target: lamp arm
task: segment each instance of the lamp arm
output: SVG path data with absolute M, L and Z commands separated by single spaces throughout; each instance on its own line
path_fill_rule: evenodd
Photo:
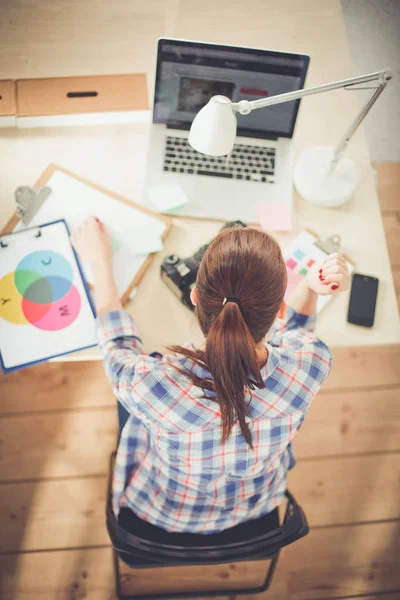
M 241 114 L 249 114 L 252 110 L 299 99 L 309 95 L 312 95 L 341 88 L 346 88 L 354 85 L 378 81 L 377 89 L 382 88 L 382 91 L 392 76 L 389 68 L 381 71 L 343 80 L 322 85 L 277 95 L 262 99 L 251 101 L 243 100 L 237 103 L 232 103 L 232 110 Z M 370 107 L 369 105 L 367 113 Z
M 385 83 L 378 86 L 369 97 L 363 107 L 349 127 L 336 147 L 334 153 L 332 160 L 331 167 L 333 170 L 346 148 L 352 136 L 356 131 L 370 110 L 384 90 L 387 84 Z

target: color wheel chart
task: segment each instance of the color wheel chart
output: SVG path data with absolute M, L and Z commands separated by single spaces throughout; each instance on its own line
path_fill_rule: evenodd
M 69 231 L 65 221 L 62 219 L 0 236 L 0 367 L 4 374 L 96 345 L 95 311 L 89 291 L 70 241 Z
M 0 281 L 0 317 L 9 322 L 16 325 L 25 325 L 29 324 L 39 329 L 47 331 L 58 331 L 67 327 L 73 323 L 78 316 L 81 308 L 81 300 L 79 292 L 73 284 L 73 271 L 71 265 L 67 259 L 59 253 L 51 250 L 41 250 L 27 254 L 18 264 L 15 271 L 7 273 Z

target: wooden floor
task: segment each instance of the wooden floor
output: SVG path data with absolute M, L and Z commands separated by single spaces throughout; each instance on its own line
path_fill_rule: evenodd
M 104 523 L 106 476 L 109 455 L 116 443 L 116 418 L 115 401 L 99 363 L 79 364 L 46 364 L 0 379 L 0 597 L 4 600 L 23 600 L 78 599 L 109 600 L 115 597 L 110 546 Z M 399 500 L 400 452 L 400 347 L 377 348 L 336 350 L 333 373 L 318 397 L 296 442 L 299 464 L 289 477 L 290 487 L 305 509 L 312 529 L 309 536 L 283 551 L 272 587 L 263 597 L 273 600 L 308 600 L 341 598 L 400 599 L 400 505 Z M 233 567 L 218 566 L 208 572 L 186 568 L 179 571 L 142 572 L 136 589 L 166 591 L 177 585 L 181 590 L 191 585 L 201 592 L 209 582 L 218 589 L 260 580 L 261 568 L 242 563 Z M 400 164 L 377 164 L 378 187 L 394 277 L 400 296 Z M 131 575 L 124 574 L 124 585 L 128 588 L 132 583 Z

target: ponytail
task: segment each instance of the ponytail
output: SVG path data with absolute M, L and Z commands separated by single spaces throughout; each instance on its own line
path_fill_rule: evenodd
M 222 429 L 222 442 L 226 442 L 235 422 L 239 422 L 242 434 L 252 448 L 251 432 L 247 423 L 248 408 L 245 398 L 246 391 L 265 388 L 256 354 L 256 345 L 262 341 L 275 320 L 283 300 L 287 282 L 286 266 L 278 243 L 266 233 L 249 228 L 232 228 L 223 230 L 210 244 L 201 262 L 196 281 L 196 294 L 197 298 L 196 315 L 201 329 L 206 339 L 205 350 L 193 350 L 179 346 L 173 346 L 169 349 L 190 359 L 212 375 L 209 379 L 203 379 L 191 371 L 178 369 L 204 391 L 205 396 L 209 398 L 206 390 L 214 392 L 221 411 Z
M 246 388 L 250 390 L 266 388 L 262 378 L 255 348 L 254 340 L 245 321 L 239 304 L 234 302 L 227 302 L 213 322 L 208 332 L 205 351 L 191 349 L 179 346 L 170 346 L 170 350 L 194 360 L 202 369 L 210 371 L 211 379 L 202 379 L 194 374 L 178 368 L 177 370 L 191 379 L 193 383 L 201 388 L 215 393 L 220 408 L 222 425 L 222 443 L 227 442 L 233 426 L 238 421 L 243 435 L 249 446 L 253 449 L 251 434 L 246 418 L 248 414 L 248 406 L 245 399 L 245 392 Z
M 251 433 L 246 420 L 248 409 L 245 399 L 245 389 L 264 388 L 265 384 L 262 379 L 255 349 L 254 341 L 244 319 L 239 305 L 234 302 L 227 302 L 213 323 L 207 335 L 206 348 L 204 355 L 205 362 L 209 367 L 213 379 L 216 396 L 221 410 L 222 428 L 222 443 L 228 439 L 235 421 L 238 420 L 242 433 L 250 447 L 252 447 Z

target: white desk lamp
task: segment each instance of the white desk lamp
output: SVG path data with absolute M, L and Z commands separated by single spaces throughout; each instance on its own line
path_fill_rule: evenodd
M 252 110 L 299 99 L 306 96 L 341 88 L 347 89 L 355 85 L 376 82 L 371 95 L 335 149 L 330 146 L 318 146 L 305 151 L 299 158 L 294 169 L 294 184 L 299 194 L 311 203 L 327 207 L 340 206 L 349 200 L 356 187 L 357 175 L 354 163 L 350 157 L 342 155 L 350 139 L 382 92 L 391 78 L 390 69 L 385 70 L 357 77 L 252 101 L 242 100 L 236 104 L 224 96 L 214 96 L 199 112 L 194 119 L 190 131 L 188 141 L 193 148 L 201 153 L 213 156 L 229 155 L 233 148 L 236 136 L 237 124 L 236 113 L 248 115 Z M 355 89 L 372 89 L 368 88 L 354 88 Z

